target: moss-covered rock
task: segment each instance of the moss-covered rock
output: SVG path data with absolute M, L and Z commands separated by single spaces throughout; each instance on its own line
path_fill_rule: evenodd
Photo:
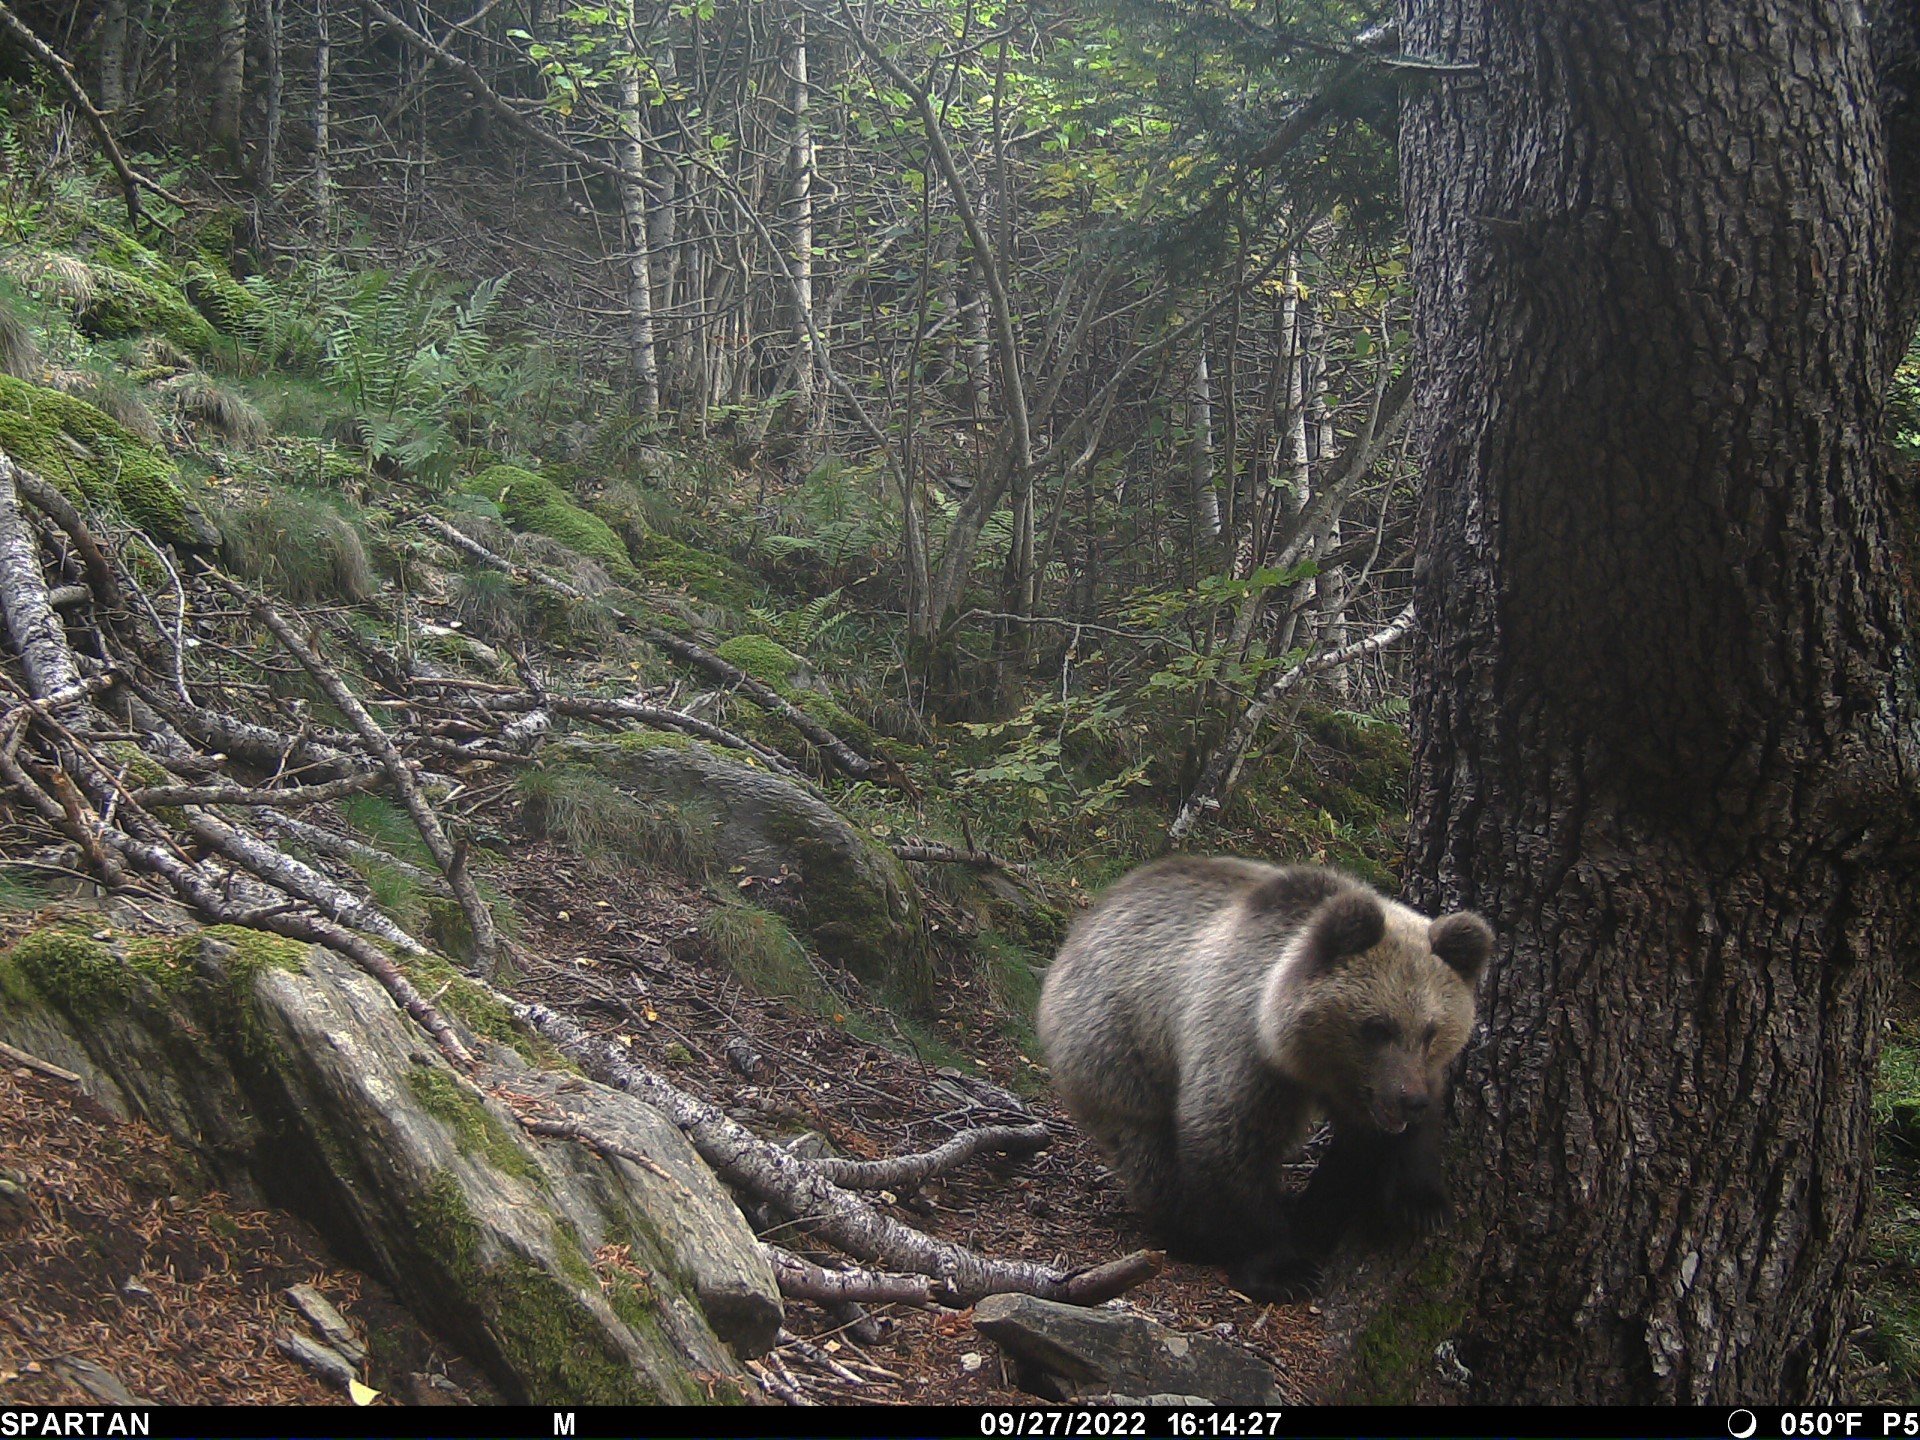
M 702 744 L 636 746 L 606 743 L 568 745 L 556 763 L 579 769 L 653 807 L 673 807 L 701 818 L 704 851 L 713 857 L 712 868 L 748 885 L 750 898 L 789 919 L 810 939 L 821 955 L 911 1004 L 926 999 L 931 981 L 918 891 L 898 859 L 847 823 L 832 807 L 798 783 L 730 759 Z
M 159 334 L 192 355 L 205 357 L 218 347 L 216 329 L 191 304 L 186 293 L 186 278 L 162 257 L 124 232 L 104 230 L 94 247 L 89 268 L 91 293 L 75 318 L 89 333 L 109 338 L 151 333 Z
M 757 635 L 739 635 L 729 639 L 715 650 L 717 655 L 763 683 L 777 687 L 790 685 L 802 667 L 802 659 L 769 637 Z
M 168 459 L 86 401 L 0 373 L 0 449 L 73 497 L 115 509 L 129 520 L 166 540 L 202 546 L 216 544 L 219 535 L 189 499 Z
M 700 600 L 732 610 L 743 612 L 759 601 L 759 588 L 749 572 L 727 559 L 655 532 L 636 544 L 632 556 L 645 581 L 664 588 L 682 590 Z
M 462 487 L 468 492 L 495 502 L 510 525 L 552 538 L 581 554 L 601 562 L 617 578 L 631 582 L 639 578 L 624 545 L 606 522 L 571 501 L 558 485 L 541 475 L 509 464 L 491 466 Z
M 218 1181 L 255 1201 L 276 1200 L 302 1212 L 350 1248 L 368 1256 L 421 1316 L 466 1344 L 509 1396 L 542 1403 L 683 1403 L 742 1397 L 738 1368 L 705 1315 L 692 1276 L 705 1276 L 723 1323 L 737 1328 L 744 1289 L 713 1286 L 713 1276 L 740 1278 L 743 1255 L 765 1266 L 741 1215 L 674 1128 L 628 1097 L 562 1072 L 543 1078 L 516 1054 L 470 1041 L 484 1058 L 471 1082 L 457 1075 L 373 978 L 331 952 L 236 928 L 139 937 L 88 927 L 85 917 L 42 928 L 0 955 L 0 1036 L 72 1067 L 122 1114 L 136 1114 L 182 1139 Z M 556 1094 L 588 1094 L 603 1117 L 671 1180 L 638 1186 L 619 1163 L 567 1143 L 545 1147 L 525 1136 L 493 1094 L 503 1086 L 544 1083 Z M 746 1289 L 764 1279 L 757 1331 L 779 1324 L 771 1277 L 746 1275 Z M 600 1253 L 630 1256 L 632 1272 L 618 1288 L 595 1270 Z
M 270 317 L 261 301 L 234 278 L 223 263 L 211 255 L 203 255 L 187 263 L 183 271 L 184 293 L 205 318 L 220 332 L 236 339 L 255 342 L 270 330 Z

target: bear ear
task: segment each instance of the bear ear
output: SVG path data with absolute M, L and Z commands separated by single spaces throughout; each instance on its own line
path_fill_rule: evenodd
M 1306 928 L 1303 944 L 1303 953 L 1312 969 L 1330 969 L 1347 957 L 1365 952 L 1379 943 L 1385 931 L 1385 911 L 1378 897 L 1364 889 L 1345 889 L 1328 898 L 1313 911 Z
M 1470 984 L 1477 980 L 1492 952 L 1495 937 L 1488 923 L 1476 913 L 1463 911 L 1434 920 L 1429 926 L 1429 943 L 1435 955 Z

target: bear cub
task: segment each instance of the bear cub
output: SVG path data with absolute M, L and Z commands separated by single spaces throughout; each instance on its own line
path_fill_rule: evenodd
M 1298 1298 L 1318 1284 L 1320 1262 L 1354 1219 L 1390 1234 L 1425 1231 L 1444 1219 L 1448 1206 L 1440 1167 L 1439 1126 L 1449 1068 L 1472 1030 L 1475 986 L 1494 945 L 1488 923 L 1468 911 L 1431 920 L 1335 870 L 1180 857 L 1145 866 L 1119 881 L 1074 925 L 1046 977 L 1036 1023 L 1057 1091 L 1072 1118 L 1099 1143 L 1146 1228 L 1178 1259 L 1226 1265 L 1235 1286 L 1259 1299 Z M 1282 1170 L 1322 1115 L 1333 1122 L 1333 1140 L 1297 1201 L 1284 1197 Z

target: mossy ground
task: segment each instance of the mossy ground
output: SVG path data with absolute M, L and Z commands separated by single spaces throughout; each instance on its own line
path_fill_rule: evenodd
M 606 522 L 573 502 L 558 485 L 544 476 L 517 466 L 503 464 L 491 466 L 469 480 L 463 488 L 469 493 L 493 501 L 511 525 L 555 539 L 580 554 L 601 562 L 616 579 L 633 582 L 639 578 L 625 545 Z
M 482 1159 L 501 1172 L 538 1185 L 545 1178 L 539 1166 L 477 1095 L 447 1069 L 429 1065 L 416 1065 L 407 1073 L 408 1088 L 423 1110 L 440 1120 L 452 1130 L 461 1153 Z
M 189 523 L 189 502 L 169 459 L 97 408 L 83 400 L 0 373 L 0 449 L 76 499 L 113 507 L 133 522 L 167 539 L 192 540 L 197 533 Z
M 1343 1398 L 1352 1403 L 1406 1405 L 1418 1402 L 1434 1370 L 1434 1350 L 1457 1331 L 1465 1317 L 1465 1305 L 1458 1295 L 1460 1279 L 1452 1248 L 1435 1248 L 1418 1264 L 1393 1299 L 1376 1311 L 1354 1341 L 1349 1372 L 1342 1386 Z

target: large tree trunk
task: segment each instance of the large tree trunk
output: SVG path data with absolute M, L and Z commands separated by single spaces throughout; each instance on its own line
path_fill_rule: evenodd
M 1411 898 L 1430 907 L 1476 906 L 1494 919 L 1503 947 L 1481 995 L 1487 1030 L 1456 1092 L 1467 1162 L 1459 1349 L 1480 1399 L 1563 1401 L 1804 1401 L 1830 1392 L 1847 1331 L 1846 1274 L 1870 1193 L 1869 1089 L 1890 981 L 1920 905 L 1911 870 L 1920 714 L 1910 653 L 1900 518 L 1875 449 L 1887 376 L 1907 337 L 1906 248 L 1873 44 L 1861 7 L 1808 0 L 1589 0 L 1404 0 L 1405 50 L 1476 73 L 1436 76 L 1405 105 L 1402 176 L 1412 242 L 1426 484 L 1418 606 Z
M 211 141 L 224 152 L 236 170 L 240 167 L 242 155 L 241 118 L 244 101 L 247 36 L 247 0 L 215 0 L 212 8 L 214 52 L 211 58 L 209 127 Z

